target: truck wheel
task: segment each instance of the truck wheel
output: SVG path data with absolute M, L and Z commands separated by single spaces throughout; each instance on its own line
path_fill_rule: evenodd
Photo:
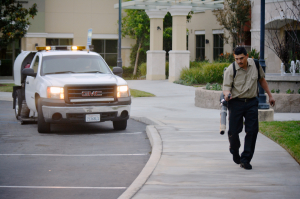
M 17 120 L 19 116 L 20 116 L 22 107 L 22 100 L 23 102 L 22 97 L 21 91 L 20 89 L 16 90 L 15 103 L 15 115 Z
M 38 132 L 41 133 L 46 133 L 50 132 L 50 123 L 45 122 L 42 110 L 42 105 L 41 103 L 42 101 L 39 97 L 38 102 Z
M 29 109 L 25 100 L 24 99 L 22 103 L 21 114 L 20 112 L 21 117 L 26 118 L 28 118 L 29 117 L 30 109 Z
M 120 121 L 113 121 L 113 124 L 114 130 L 125 130 L 127 126 L 127 120 L 122 120 Z

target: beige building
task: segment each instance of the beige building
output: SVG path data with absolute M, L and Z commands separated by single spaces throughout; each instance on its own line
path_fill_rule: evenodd
M 56 45 L 86 45 L 88 29 L 92 29 L 92 43 L 96 52 L 102 55 L 109 66 L 117 66 L 118 24 L 118 10 L 115 6 L 119 0 L 29 0 L 23 2 L 23 7 L 30 8 L 35 2 L 38 7 L 38 11 L 37 16 L 30 20 L 31 24 L 25 37 L 20 40 L 15 42 L 15 58 L 21 50 L 30 51 L 35 50 L 35 46 Z M 189 60 L 207 59 L 211 61 L 219 54 L 227 52 L 231 52 L 232 48 L 229 44 L 225 44 L 220 36 L 224 34 L 224 30 L 219 26 L 211 10 L 208 10 L 199 12 L 195 11 L 190 22 L 186 23 L 185 17 L 192 8 L 192 6 L 178 9 L 176 7 L 168 10 L 173 16 L 173 29 L 176 30 L 173 36 L 173 48 L 170 54 L 170 61 L 176 65 L 183 60 L 180 56 L 184 57 L 183 67 L 189 67 Z M 148 79 L 164 79 L 164 72 L 165 52 L 162 51 L 162 31 L 157 31 L 156 26 L 162 26 L 162 21 L 167 11 L 158 12 L 159 18 L 155 10 L 153 13 L 146 10 L 150 18 L 151 23 L 155 30 L 151 32 L 150 49 L 148 56 L 153 57 L 153 64 L 156 65 L 157 60 L 162 60 L 160 73 L 156 75 L 158 69 L 156 68 L 149 72 Z M 122 56 L 123 66 L 130 66 L 130 61 L 129 57 L 131 47 L 136 41 L 128 38 L 122 38 Z M 8 47 L 6 53 L 6 58 L 10 60 L 9 64 L 11 68 L 13 59 L 12 47 Z M 174 81 L 178 76 L 180 71 L 174 68 L 173 73 L 169 75 Z M 186 36 L 186 28 L 188 31 L 188 41 L 185 40 Z M 8 76 L 1 74 L 0 76 Z M 2 65 L 3 68 L 7 66 Z
M 26 8 L 30 7 L 33 3 L 37 3 L 38 7 L 38 12 L 36 17 L 32 20 L 27 33 L 23 39 L 15 44 L 16 55 L 22 50 L 35 50 L 35 46 L 56 45 L 86 45 L 88 28 L 93 30 L 92 43 L 95 47 L 95 51 L 102 55 L 103 57 L 110 66 L 117 66 L 118 22 L 118 11 L 116 4 L 118 4 L 118 0 L 29 0 L 22 4 Z M 170 56 L 168 61 L 175 64 L 171 71 L 175 72 L 169 76 L 173 80 L 178 78 L 179 69 L 183 67 L 189 67 L 189 63 L 185 61 L 179 66 L 175 65 L 183 60 L 180 56 L 191 61 L 207 59 L 211 62 L 219 55 L 226 52 L 231 53 L 233 48 L 231 43 L 225 44 L 222 38 L 224 34 L 224 30 L 218 23 L 213 13 L 214 8 L 201 10 L 199 11 L 195 10 L 190 21 L 186 22 L 185 17 L 190 10 L 195 9 L 193 2 L 185 1 L 187 6 L 183 7 L 173 6 L 158 10 L 148 6 L 140 9 L 145 9 L 150 19 L 151 28 L 150 35 L 150 49 L 147 55 L 149 64 L 158 67 L 150 68 L 147 75 L 150 79 L 164 79 L 164 71 L 165 53 L 162 48 L 162 32 L 157 27 L 162 27 L 163 19 L 168 10 L 172 15 L 173 19 L 173 49 L 169 52 Z M 252 0 L 251 47 L 259 51 L 260 39 L 259 35 L 260 31 L 260 0 Z M 265 54 L 267 69 L 267 73 L 280 73 L 280 66 L 281 62 L 277 56 L 269 49 L 265 47 Z M 122 56 L 123 66 L 130 66 L 130 61 L 129 57 L 131 47 L 136 41 L 128 38 L 122 38 Z M 266 26 L 281 18 L 275 12 L 273 1 L 266 0 Z M 195 1 L 197 4 L 204 2 L 206 6 L 212 5 L 213 1 Z M 10 57 L 12 48 L 8 47 L 6 54 Z M 0 67 L 4 68 L 5 59 L 2 55 L 1 60 L 2 65 Z M 222 1 L 214 1 L 220 3 L 214 5 L 221 5 Z M 202 9 L 201 5 L 197 5 L 197 9 Z M 164 1 L 156 1 L 159 3 Z
M 94 45 L 95 51 L 101 54 L 108 64 L 110 66 L 117 66 L 118 30 L 118 10 L 114 8 L 114 4 L 118 3 L 118 0 L 28 0 L 28 3 L 23 4 L 24 7 L 28 7 L 35 3 L 38 5 L 38 11 L 37 16 L 33 19 L 26 35 L 21 41 L 21 50 L 35 50 L 36 45 L 42 46 L 49 45 L 86 45 L 88 29 L 92 29 L 92 44 Z M 131 45 L 136 41 L 132 39 L 124 38 L 122 41 L 122 60 L 124 66 L 129 66 L 130 61 L 129 57 Z
M 226 44 L 223 39 L 223 35 L 227 33 L 224 31 L 217 21 L 215 15 L 213 14 L 213 10 L 207 10 L 204 12 L 195 12 L 192 16 L 191 20 L 187 23 L 188 35 L 188 49 L 190 52 L 190 61 L 201 60 L 208 60 L 211 62 L 216 58 L 222 53 L 232 53 L 233 48 L 232 43 Z

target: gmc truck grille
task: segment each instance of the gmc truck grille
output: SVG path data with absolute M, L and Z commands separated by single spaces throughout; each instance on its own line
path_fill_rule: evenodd
M 86 103 L 90 102 L 97 103 L 103 103 L 112 102 L 116 101 L 116 94 L 117 86 L 115 85 L 105 85 L 101 86 L 97 85 L 84 85 L 80 86 L 76 85 L 66 85 L 65 88 L 65 99 L 66 103 Z

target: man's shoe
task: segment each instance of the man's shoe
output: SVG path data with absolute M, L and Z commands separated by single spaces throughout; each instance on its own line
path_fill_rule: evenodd
M 249 163 L 242 163 L 244 162 L 240 163 L 240 167 L 246 169 L 247 170 L 251 170 L 252 169 L 252 165 Z
M 240 155 L 236 154 L 238 155 L 233 155 L 233 160 L 236 164 L 240 164 Z

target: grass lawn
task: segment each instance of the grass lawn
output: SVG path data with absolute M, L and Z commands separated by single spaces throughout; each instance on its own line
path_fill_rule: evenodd
M 274 122 L 260 122 L 259 124 L 260 132 L 276 142 L 289 152 L 294 159 L 300 164 L 300 121 L 285 121 L 281 122 L 277 121 L 272 121 Z
M 13 86 L 16 84 L 11 83 L 13 84 L 0 84 L 0 92 L 13 92 Z
M 131 96 L 134 97 L 155 97 L 155 95 L 150 93 L 134 89 L 130 89 Z

